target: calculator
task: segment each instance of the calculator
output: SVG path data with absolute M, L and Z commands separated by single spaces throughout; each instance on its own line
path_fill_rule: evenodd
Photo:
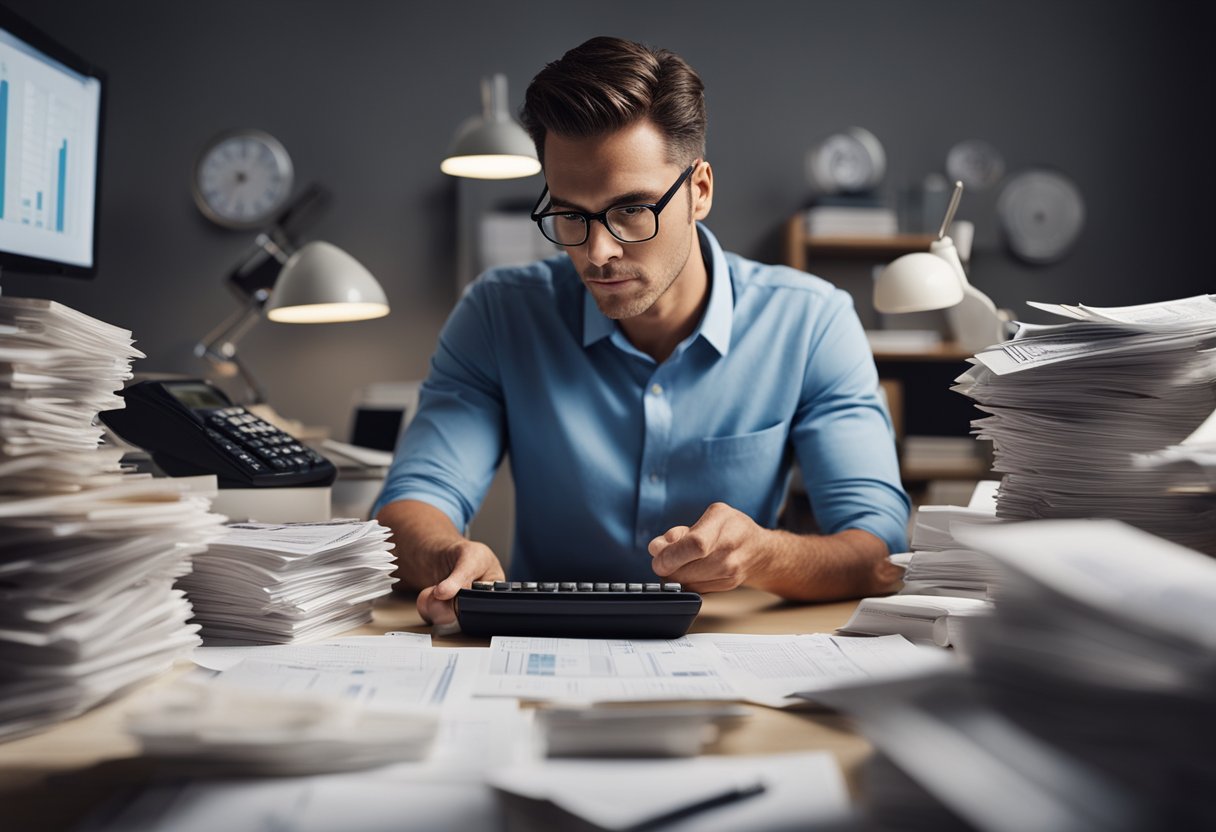
M 228 399 L 224 393 L 204 380 L 140 381 L 121 391 L 126 407 L 99 414 L 102 421 L 122 439 L 149 452 L 154 462 L 169 476 L 216 474 L 220 487 L 328 486 L 336 479 L 336 469 L 330 461 L 296 439 Z
M 454 605 L 462 633 L 476 636 L 510 635 L 551 637 L 665 639 L 679 638 L 687 632 L 701 607 L 701 595 L 685 589 L 678 583 L 569 582 L 473 582 L 471 588 L 459 590 Z

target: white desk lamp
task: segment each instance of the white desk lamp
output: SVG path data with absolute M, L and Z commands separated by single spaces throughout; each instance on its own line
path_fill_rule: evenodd
M 901 313 L 945 309 L 954 339 L 962 349 L 973 353 L 1006 339 L 1008 335 L 1007 319 L 995 306 L 992 300 L 969 282 L 952 239 L 946 235 L 961 199 L 964 183 L 957 181 L 937 239 L 931 243 L 929 252 L 917 252 L 901 256 L 884 268 L 875 283 L 873 301 L 875 308 L 881 313 Z
M 373 276 L 353 256 L 327 242 L 313 241 L 290 254 L 264 233 L 257 238 L 259 248 L 282 264 L 272 289 L 260 288 L 247 295 L 246 305 L 201 340 L 195 347 L 195 355 L 212 363 L 222 377 L 240 376 L 248 389 L 249 405 L 265 404 L 265 396 L 260 386 L 238 358 L 236 343 L 264 315 L 273 321 L 289 323 L 323 323 L 372 319 L 388 315 L 390 308 L 382 288 Z
M 541 169 L 532 140 L 524 129 L 509 116 L 507 105 L 507 80 L 504 74 L 497 74 L 482 81 L 483 113 L 468 120 L 459 128 L 447 156 L 440 165 L 442 172 L 455 176 L 483 179 L 506 179 L 526 177 L 538 173 Z

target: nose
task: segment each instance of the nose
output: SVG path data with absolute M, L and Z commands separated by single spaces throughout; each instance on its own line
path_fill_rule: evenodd
M 611 234 L 603 223 L 598 221 L 591 221 L 588 230 L 588 238 L 585 244 L 587 256 L 590 263 L 598 267 L 602 267 L 613 259 L 619 258 L 623 253 L 622 244 Z

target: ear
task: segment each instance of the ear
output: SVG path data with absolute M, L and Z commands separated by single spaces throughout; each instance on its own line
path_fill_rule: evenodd
M 691 176 L 691 191 L 693 214 L 694 220 L 702 220 L 710 214 L 713 198 L 713 177 L 711 165 L 707 162 L 702 162 Z

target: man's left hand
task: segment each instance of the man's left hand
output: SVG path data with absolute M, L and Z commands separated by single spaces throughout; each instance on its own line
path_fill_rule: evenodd
M 772 533 L 762 528 L 747 515 L 724 503 L 713 503 L 693 526 L 677 526 L 650 541 L 648 549 L 653 558 L 652 567 L 657 575 L 697 592 L 723 591 L 733 589 L 745 583 L 753 583 L 764 567 L 766 536 Z

